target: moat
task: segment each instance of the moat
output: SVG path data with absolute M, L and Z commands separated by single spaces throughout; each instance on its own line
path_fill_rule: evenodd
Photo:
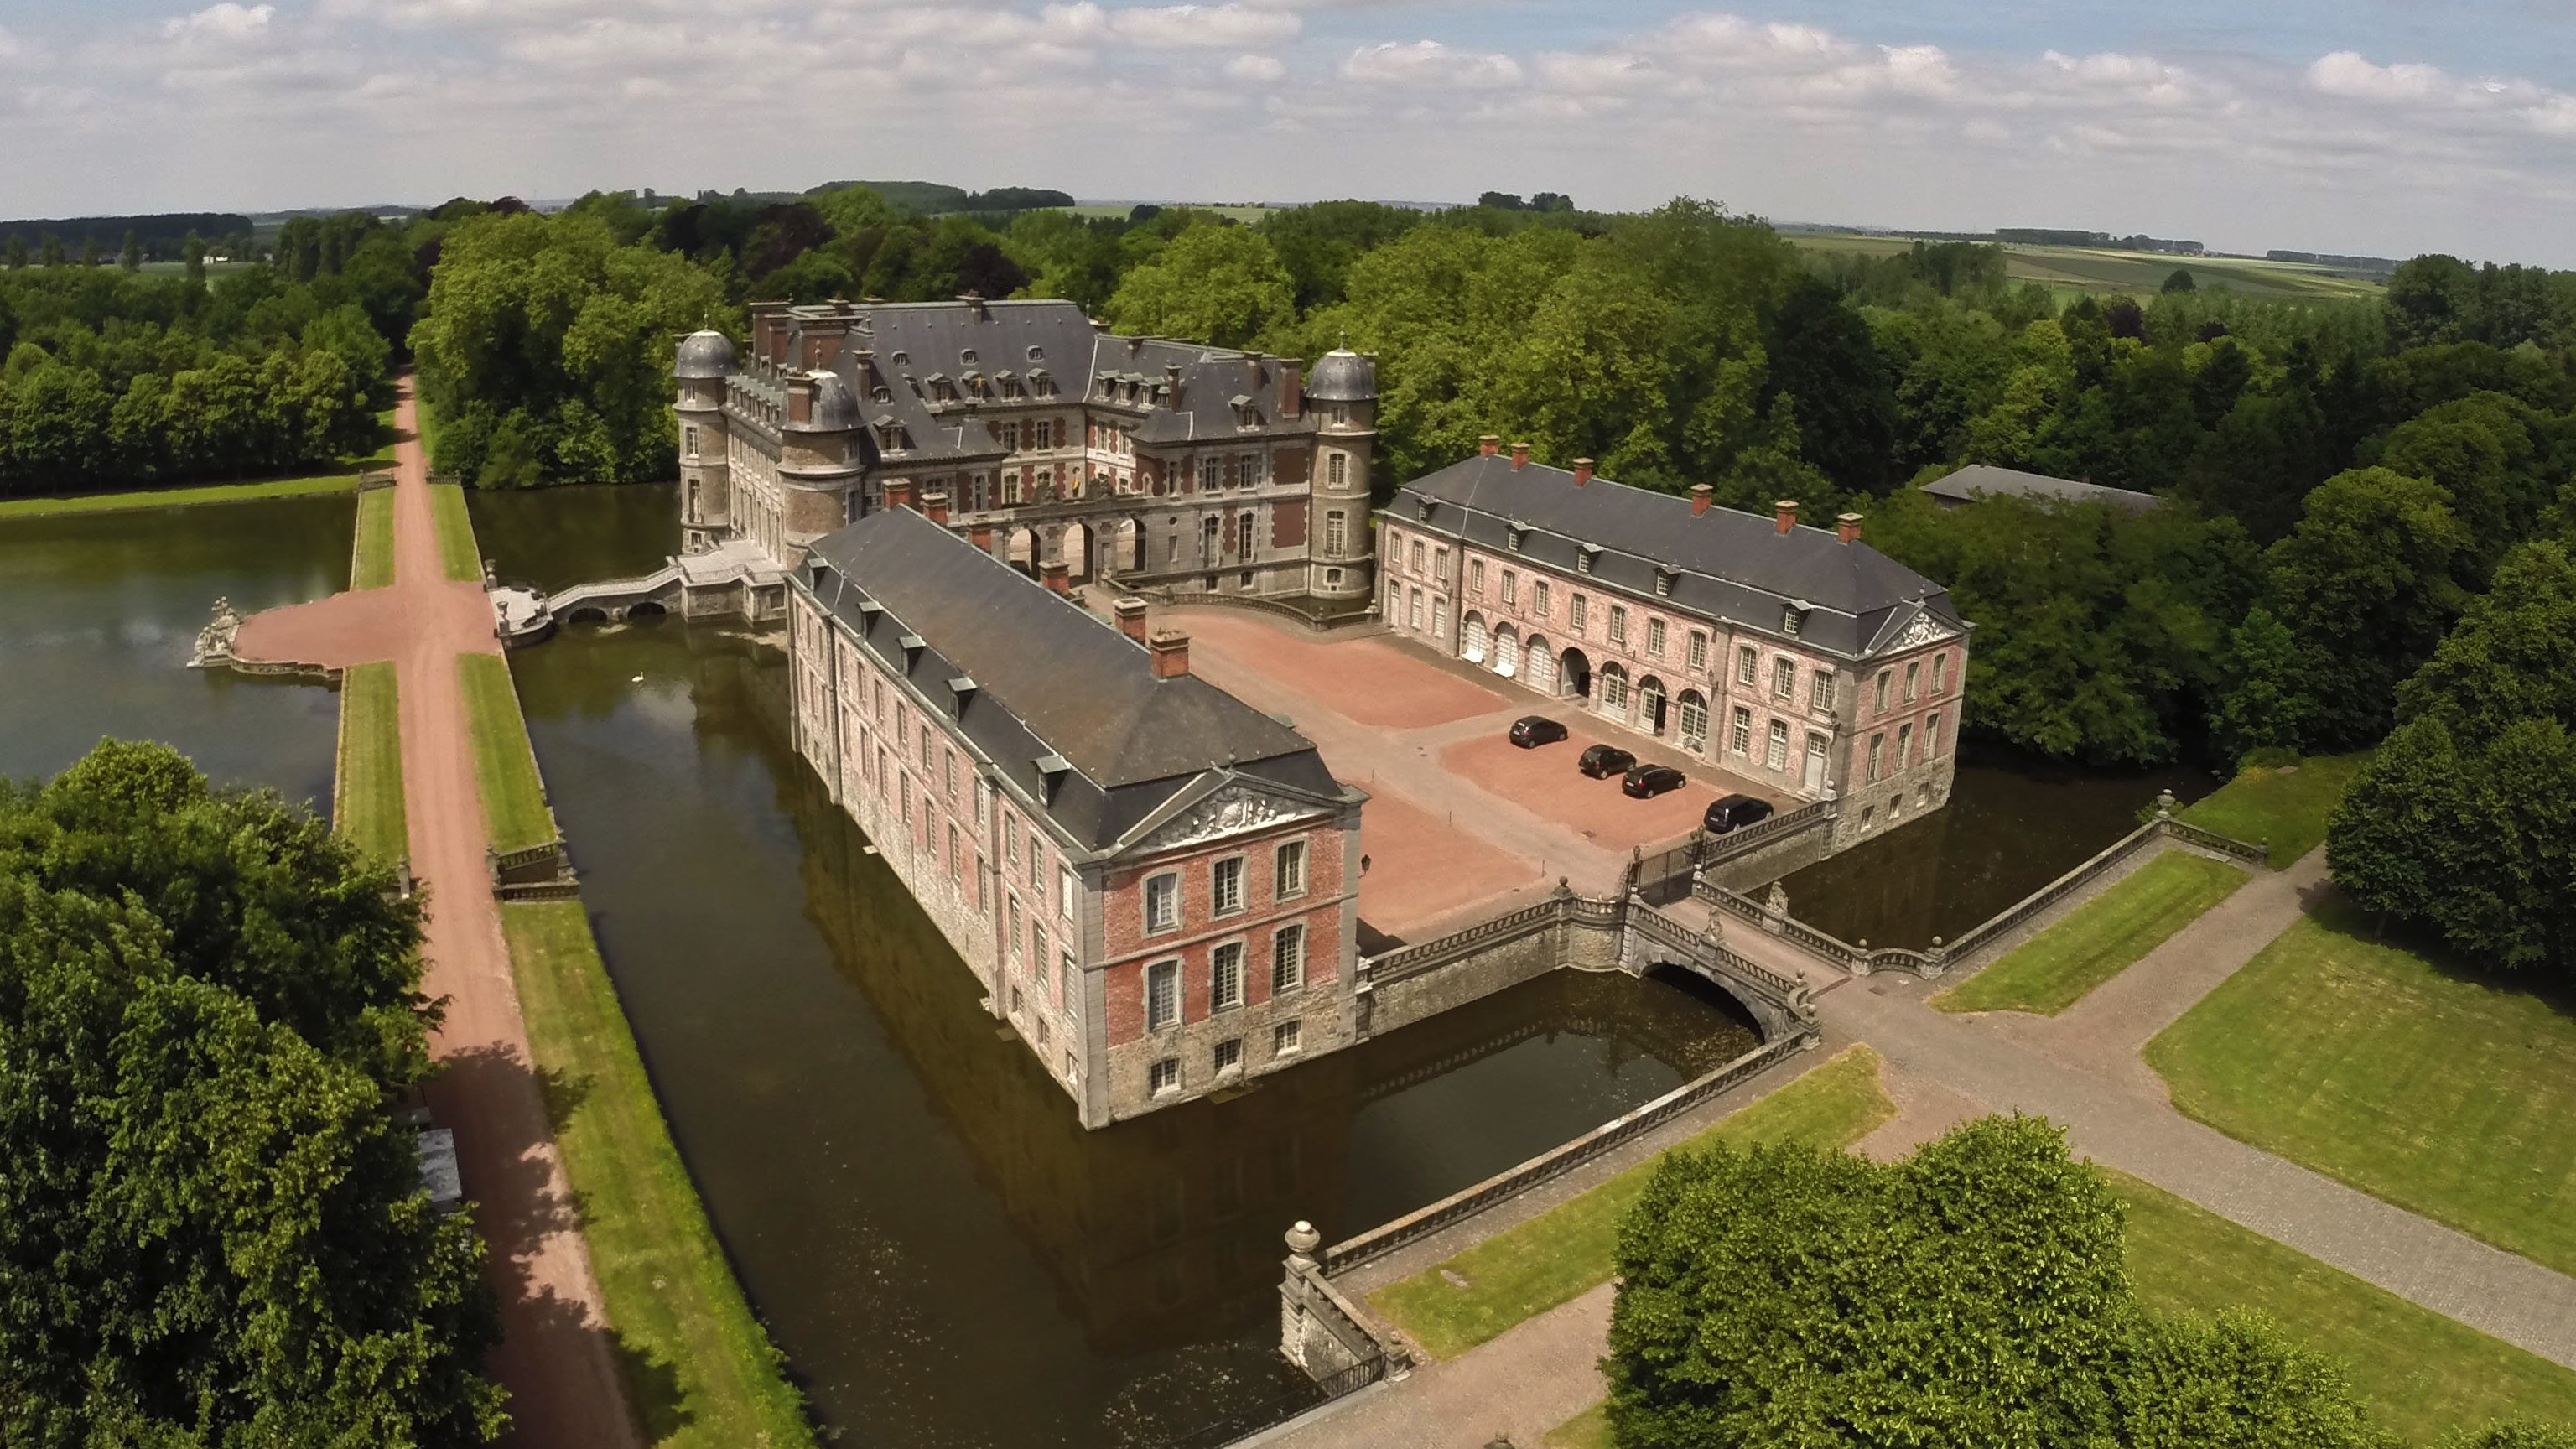
M 852 1443 L 1149 1446 L 1288 1382 L 1275 1351 L 1279 1232 L 1299 1216 L 1340 1237 L 1431 1201 L 1642 1102 L 1751 1045 L 1743 1017 L 1710 989 L 1562 973 L 1273 1078 L 1249 1093 L 1086 1134 L 1026 1054 L 1000 1039 L 967 974 L 787 747 L 782 655 L 746 634 L 669 622 L 576 631 L 514 658 L 531 729 L 617 984 L 677 1138 L 735 1266 L 825 1422 Z M 320 595 L 345 582 L 351 506 L 340 498 L 0 526 L 0 775 L 58 770 L 103 732 L 171 739 L 222 778 L 328 804 L 335 708 L 329 690 L 205 676 L 179 667 L 214 595 L 251 609 Z M 2190 776 L 2055 777 L 2009 763 L 1964 762 L 1953 807 L 1791 880 L 1801 916 L 1884 945 L 1965 925 L 2108 843 L 2159 785 L 2206 785 Z M 476 525 L 503 575 L 549 586 L 648 567 L 677 542 L 671 489 L 651 488 L 476 497 Z

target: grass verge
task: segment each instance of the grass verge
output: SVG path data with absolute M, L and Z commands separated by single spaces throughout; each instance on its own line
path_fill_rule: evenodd
M 354 558 L 351 589 L 370 589 L 386 587 L 394 583 L 394 489 L 375 489 L 359 494 Z
M 470 654 L 460 657 L 458 666 L 467 709 L 488 838 L 493 848 L 504 853 L 547 843 L 558 836 L 548 807 L 508 665 L 500 655 Z
M 461 487 L 443 484 L 430 486 L 434 529 L 443 572 L 450 581 L 477 582 L 482 576 L 477 545 Z
M 1970 978 L 1931 997 L 1931 1004 L 1948 1013 L 2011 1010 L 2055 1016 L 2135 962 L 2242 886 L 2250 878 L 2243 869 L 2180 850 L 2167 850 Z
M 2271 866 L 2284 869 L 2323 840 L 2331 811 L 2369 756 L 2365 753 L 2311 758 L 2286 771 L 2260 767 L 2247 770 L 2216 792 L 2179 812 L 2182 820 L 2244 841 L 2269 843 Z
M 2164 1076 L 2178 1109 L 2230 1135 L 2565 1273 L 2576 1273 L 2576 1083 L 2576 1018 L 2527 992 L 2482 982 L 2371 935 L 2359 912 L 2333 904 L 2297 923 L 2145 1048 L 2147 1061 Z
M 252 501 L 343 493 L 356 490 L 360 480 L 355 472 L 325 476 L 62 497 L 26 498 L 0 501 L 0 520 Z
M 406 857 L 408 848 L 395 666 L 389 661 L 354 666 L 343 676 L 333 821 L 335 830 L 378 861 L 390 862 Z
M 1541 1442 L 1545 1449 L 1609 1449 L 1611 1441 L 1604 1400 L 1547 1432 Z
M 2311 1348 L 2345 1361 L 2351 1381 L 2384 1425 L 2416 1443 L 2509 1417 L 2576 1422 L 2576 1373 L 2433 1312 L 2217 1216 L 2139 1179 L 2105 1169 L 2105 1175 L 2127 1209 L 2128 1264 L 2143 1304 L 2163 1312 L 2209 1314 L 2232 1306 L 2259 1309 Z
M 648 1441 L 658 1446 L 812 1445 L 800 1397 L 782 1374 L 782 1360 L 742 1294 L 669 1133 L 579 901 L 508 904 L 501 911 L 530 1042 L 633 1404 Z
M 1505 1230 L 1439 1264 L 1370 1294 L 1371 1304 L 1438 1358 L 1448 1359 L 1610 1279 L 1619 1217 L 1641 1196 L 1656 1164 L 1642 1163 L 1530 1220 Z M 1691 1150 L 1722 1142 L 1738 1147 L 1792 1140 L 1845 1148 L 1894 1115 L 1896 1109 L 1879 1085 L 1879 1057 L 1867 1047 L 1855 1045 L 1715 1125 L 1677 1150 Z M 1443 1276 L 1444 1271 L 1468 1282 L 1462 1289 Z

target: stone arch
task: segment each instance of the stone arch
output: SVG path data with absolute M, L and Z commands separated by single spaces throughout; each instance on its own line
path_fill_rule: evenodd
M 648 599 L 634 603 L 626 611 L 627 618 L 631 620 L 652 617 L 662 617 L 668 613 L 666 606 L 657 601 Z
M 1659 676 L 1649 674 L 1639 681 L 1637 693 L 1637 722 L 1639 728 L 1659 739 L 1664 737 L 1668 725 L 1670 709 L 1666 686 Z
M 1560 697 L 1587 699 L 1592 698 L 1594 687 L 1592 668 L 1588 657 L 1580 648 L 1568 647 L 1559 656 L 1558 676 L 1561 682 Z
M 583 605 L 577 607 L 562 618 L 565 624 L 597 623 L 609 623 L 609 617 L 605 609 L 592 605 Z
M 1777 1004 L 1763 999 L 1740 984 L 1696 964 L 1676 960 L 1664 952 L 1650 952 L 1640 964 L 1638 974 L 1641 979 L 1656 979 L 1682 990 L 1748 1028 L 1767 1044 L 1794 1027 L 1788 1016 Z
M 1510 679 L 1518 674 L 1522 660 L 1521 643 L 1516 629 L 1508 623 L 1497 628 L 1494 634 L 1492 667 L 1498 675 Z
M 1540 694 L 1553 697 L 1558 691 L 1557 659 L 1548 643 L 1542 636 L 1532 634 L 1524 641 L 1522 649 L 1524 664 L 1521 677 L 1526 685 Z
M 1000 556 L 1004 561 L 1032 578 L 1037 577 L 1039 539 L 1034 531 L 1024 526 L 1013 528 L 1005 539 Z
M 1490 643 L 1487 623 L 1479 611 L 1469 610 L 1462 621 L 1460 630 L 1461 656 L 1470 663 L 1484 663 L 1489 655 Z
M 1693 754 L 1707 753 L 1710 713 L 1706 699 L 1697 688 L 1683 690 L 1676 702 L 1678 740 L 1682 749 Z
M 1103 548 L 1104 561 L 1103 574 L 1114 574 L 1143 571 L 1145 567 L 1145 531 L 1139 522 L 1132 517 L 1119 520 Z
M 1615 660 L 1601 665 L 1595 692 L 1597 704 L 1603 714 L 1624 721 L 1630 717 L 1631 705 L 1630 680 L 1625 666 Z
M 1076 521 L 1067 525 L 1058 540 L 1059 556 L 1067 567 L 1069 580 L 1076 583 L 1087 582 L 1093 577 L 1095 568 L 1093 553 L 1095 529 Z

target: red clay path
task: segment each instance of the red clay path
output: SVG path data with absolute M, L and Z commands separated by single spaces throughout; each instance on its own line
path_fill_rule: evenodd
M 487 1273 L 499 1297 L 504 1338 L 487 1367 L 509 1391 L 514 1430 L 505 1442 L 537 1449 L 641 1449 L 626 1403 L 613 1343 L 530 1053 L 497 907 L 487 883 L 486 842 L 457 656 L 497 650 L 490 608 L 478 584 L 443 579 L 409 379 L 405 379 L 396 415 L 395 584 L 254 615 L 243 624 L 235 648 L 245 658 L 341 666 L 391 659 L 396 665 L 411 868 L 428 889 L 425 992 L 446 999 L 444 1023 L 431 1042 L 442 1069 L 427 1091 L 437 1123 L 455 1129 L 463 1183 L 490 1251 Z

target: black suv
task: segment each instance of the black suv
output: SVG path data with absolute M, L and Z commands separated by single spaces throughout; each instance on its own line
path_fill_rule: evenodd
M 1708 807 L 1704 817 L 1704 828 L 1711 834 L 1725 834 L 1735 829 L 1754 824 L 1773 815 L 1775 809 L 1770 803 L 1748 795 L 1734 794 L 1716 800 Z
M 1679 788 L 1688 782 L 1682 772 L 1670 766 L 1654 764 L 1641 764 L 1627 771 L 1622 784 L 1623 793 L 1633 798 L 1647 799 Z
M 1596 744 L 1583 751 L 1577 766 L 1584 775 L 1597 779 L 1624 774 L 1635 765 L 1635 758 L 1630 752 L 1605 744 Z
M 1543 716 L 1532 715 L 1520 718 L 1510 727 L 1507 738 L 1514 746 L 1527 749 L 1562 741 L 1568 738 L 1568 730 L 1563 724 Z

